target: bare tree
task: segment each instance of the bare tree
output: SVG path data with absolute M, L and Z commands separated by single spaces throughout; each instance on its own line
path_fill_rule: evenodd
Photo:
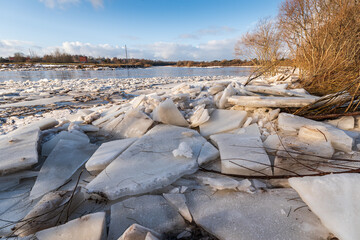
M 285 40 L 291 52 L 296 64 L 302 71 L 304 85 L 309 90 L 315 93 L 323 94 L 339 90 L 359 76 L 360 68 L 360 4 L 358 0 L 285 0 L 280 8 L 279 17 L 279 23 L 283 39 Z
M 264 18 L 259 21 L 256 25 L 254 29 L 248 32 L 242 36 L 240 40 L 236 43 L 235 48 L 235 54 L 239 57 L 247 59 L 252 61 L 254 65 L 268 66 L 271 73 L 276 73 L 276 63 L 281 57 L 281 42 L 279 36 L 279 32 L 277 26 L 277 24 L 274 19 Z

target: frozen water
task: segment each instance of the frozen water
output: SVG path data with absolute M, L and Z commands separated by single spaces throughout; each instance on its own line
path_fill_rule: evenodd
M 111 219 L 108 240 L 115 240 L 123 234 L 128 227 L 135 223 L 151 229 L 161 234 L 173 231 L 180 231 L 186 227 L 184 220 L 174 207 L 171 206 L 164 197 L 157 195 L 143 195 L 145 196 L 131 198 L 115 204 L 111 206 Z
M 231 110 L 221 110 L 215 109 L 211 114 L 210 119 L 206 122 L 200 125 L 200 132 L 204 137 L 208 137 L 211 135 L 228 131 L 241 127 L 245 121 L 247 116 L 247 112 L 243 111 Z
M 355 173 L 351 174 L 338 174 L 315 177 L 291 178 L 289 180 L 290 186 L 296 190 L 304 201 L 316 215 L 320 218 L 322 223 L 338 238 L 344 240 L 349 240 L 358 239 L 360 235 L 360 218 L 359 214 L 360 208 L 360 175 Z
M 48 229 L 38 232 L 34 235 L 40 240 L 101 240 L 106 240 L 106 229 L 105 212 L 98 212 L 83 216 L 80 218 L 70 221 L 65 224 Z
M 104 169 L 118 156 L 132 144 L 137 138 L 128 138 L 130 139 L 125 139 L 112 141 L 104 143 L 100 146 L 87 162 L 85 166 L 88 171 L 100 171 Z
M 85 143 L 79 143 L 74 141 L 68 140 L 60 140 L 59 142 L 49 156 L 48 156 L 40 170 L 38 177 L 32 190 L 30 194 L 30 199 L 35 199 L 59 187 L 65 183 L 76 171 L 79 168 L 89 159 L 96 149 L 95 145 Z
M 157 125 L 141 138 L 135 142 L 109 165 L 92 181 L 86 187 L 90 193 L 97 193 L 112 200 L 125 196 L 145 193 L 169 185 L 183 175 L 194 173 L 198 168 L 197 159 L 201 153 L 203 159 L 210 160 L 210 156 L 214 156 L 214 152 L 205 153 L 200 152 L 207 141 L 195 131 L 185 128 L 168 125 Z M 174 157 L 172 151 L 178 148 L 180 142 L 184 142 L 190 146 L 193 154 L 191 158 L 181 157 Z M 193 134 L 182 134 L 188 132 Z

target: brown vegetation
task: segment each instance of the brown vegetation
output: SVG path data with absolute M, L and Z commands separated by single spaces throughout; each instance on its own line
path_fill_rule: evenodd
M 359 77 L 360 69 L 360 5 L 359 0 L 286 0 L 280 7 L 279 18 L 279 24 L 283 40 L 286 42 L 296 66 L 301 70 L 304 87 L 311 92 L 322 95 L 339 91 Z

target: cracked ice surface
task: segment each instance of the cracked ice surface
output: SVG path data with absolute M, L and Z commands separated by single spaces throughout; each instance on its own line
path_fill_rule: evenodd
M 197 160 L 203 147 L 207 141 L 195 131 L 185 128 L 167 125 L 157 125 L 141 138 L 132 145 L 117 158 L 103 171 L 92 181 L 87 186 L 88 192 L 93 193 L 99 193 L 112 200 L 125 196 L 134 195 L 148 192 L 168 185 L 175 181 L 183 175 L 194 173 L 198 168 Z M 193 154 L 191 158 L 183 157 L 182 156 L 174 157 L 172 151 L 177 148 L 182 141 L 190 146 Z M 217 157 L 216 151 L 209 151 L 210 157 Z M 185 132 L 191 132 L 195 134 L 188 134 L 182 134 Z

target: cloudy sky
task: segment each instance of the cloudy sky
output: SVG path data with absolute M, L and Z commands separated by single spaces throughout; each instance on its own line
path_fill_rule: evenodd
M 79 54 L 97 57 L 116 57 L 125 58 L 124 45 L 127 45 L 129 56 L 135 58 L 166 60 L 218 60 L 235 58 L 234 53 L 234 44 L 239 37 L 253 26 L 259 18 L 276 15 L 280 0 L 14 0 L 10 1 L 1 1 L 0 14 L 0 57 L 6 57 L 12 55 L 16 52 L 21 52 L 27 55 L 31 52 L 41 55 L 53 52 L 56 48 L 71 54 Z

